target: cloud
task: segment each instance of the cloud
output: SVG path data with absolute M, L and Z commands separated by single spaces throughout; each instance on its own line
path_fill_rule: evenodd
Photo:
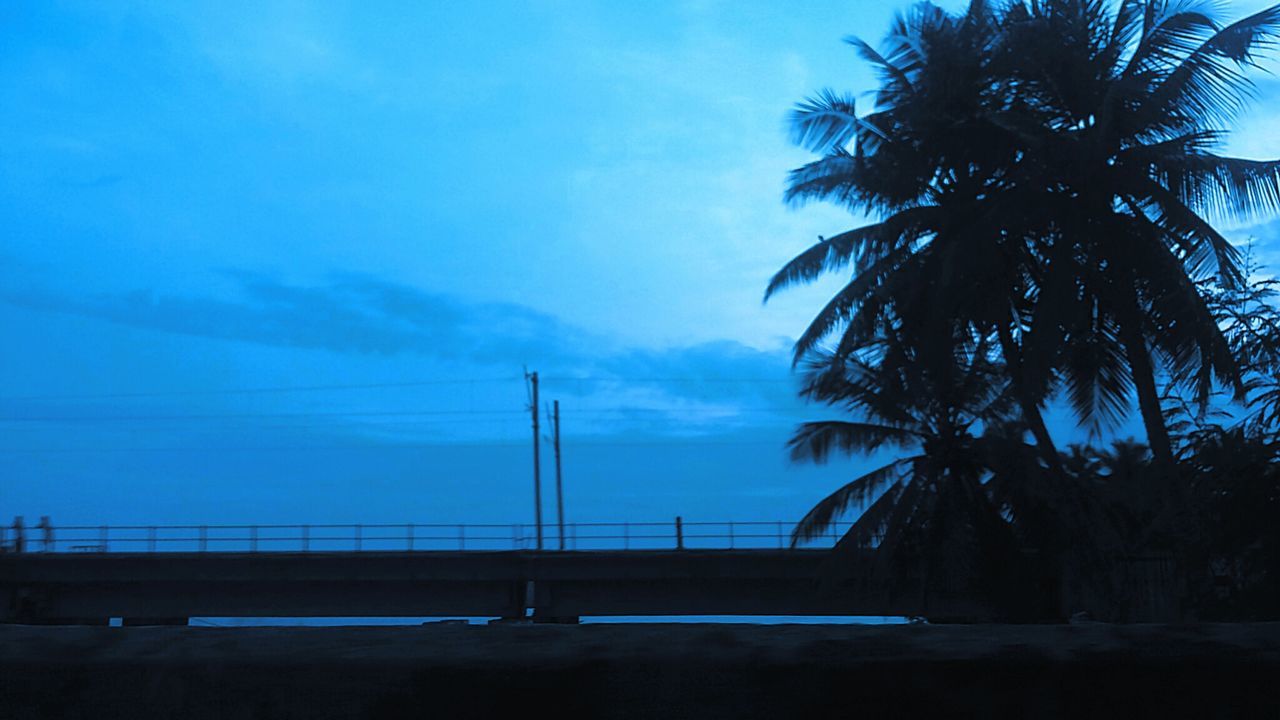
M 340 276 L 326 284 L 307 286 L 290 284 L 263 274 L 234 271 L 226 273 L 234 288 L 229 297 L 182 295 L 143 290 L 80 296 L 37 287 L 0 286 L 0 301 L 17 307 L 91 318 L 119 325 L 179 335 L 248 343 L 261 346 L 355 355 L 416 356 L 448 364 L 538 368 L 564 395 L 608 395 L 613 403 L 637 410 L 658 409 L 721 424 L 746 406 L 773 411 L 799 407 L 789 375 L 789 353 L 784 343 L 765 351 L 727 340 L 664 348 L 626 348 L 532 308 L 514 303 L 473 302 L 367 276 Z
M 520 305 L 487 303 L 468 304 L 446 296 L 367 278 L 345 278 L 325 286 L 307 287 L 286 284 L 262 275 L 234 272 L 229 274 L 237 286 L 239 298 L 227 299 L 161 294 L 147 290 L 79 297 L 38 288 L 0 290 L 0 301 L 24 308 L 75 314 L 123 325 L 171 333 L 276 346 L 371 354 L 415 353 L 446 359 L 462 359 L 486 363 L 519 361 L 522 357 L 542 351 L 550 344 L 580 340 L 574 331 L 551 317 Z

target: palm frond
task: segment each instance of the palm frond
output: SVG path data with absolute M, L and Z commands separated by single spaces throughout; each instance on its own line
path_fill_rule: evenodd
M 898 460 L 866 473 L 840 488 L 819 502 L 800 520 L 792 531 L 790 539 L 792 548 L 826 534 L 833 523 L 852 507 L 861 507 L 872 497 L 882 493 L 899 482 L 903 465 L 911 460 L 907 458 Z
M 1217 33 L 1212 41 L 1214 51 L 1219 54 L 1238 63 L 1255 63 L 1255 51 L 1259 49 L 1269 49 L 1275 46 L 1277 35 L 1280 30 L 1280 5 L 1274 5 L 1227 26 Z
M 1274 428 L 1280 425 L 1280 379 L 1270 378 L 1257 383 L 1254 387 L 1259 391 L 1249 399 L 1249 407 L 1256 413 L 1255 421 L 1263 427 Z
M 1093 326 L 1085 325 L 1069 333 L 1062 362 L 1062 377 L 1069 402 L 1080 424 L 1093 432 L 1118 427 L 1128 414 L 1133 387 L 1125 352 L 1115 331 L 1108 322 Z
M 909 92 L 913 89 L 913 85 L 905 69 L 900 67 L 885 57 L 869 44 L 856 36 L 848 36 L 843 40 L 848 44 L 852 45 L 863 60 L 873 65 L 881 75 L 881 88 L 879 96 L 882 100 Z
M 889 214 L 920 203 L 928 196 L 930 177 L 919 156 L 910 150 L 888 142 L 880 144 L 875 153 L 856 156 L 843 149 L 833 149 L 823 157 L 790 172 L 783 200 L 796 207 L 815 200 L 833 202 L 853 210 L 873 215 Z
M 1185 205 L 1177 196 L 1155 181 L 1148 181 L 1143 184 L 1145 204 L 1154 211 L 1153 221 L 1160 226 L 1163 235 L 1172 243 L 1181 247 L 1184 253 L 1185 268 L 1180 268 L 1179 273 L 1185 275 L 1189 272 L 1192 278 L 1197 280 L 1207 277 L 1210 270 L 1226 287 L 1238 287 L 1245 281 L 1241 269 L 1242 255 L 1225 237 L 1193 210 Z
M 1144 11 L 1147 6 L 1146 0 L 1123 0 L 1117 10 L 1108 40 L 1109 46 L 1109 53 L 1119 60 L 1123 53 L 1130 48 L 1141 35 Z
M 1136 231 L 1131 249 L 1134 264 L 1148 270 L 1142 291 L 1149 297 L 1149 315 L 1158 330 L 1154 335 L 1153 345 L 1162 350 L 1175 377 L 1189 380 L 1195 385 L 1200 405 L 1207 404 L 1215 379 L 1234 388 L 1238 397 L 1242 397 L 1244 391 L 1238 366 L 1221 328 L 1197 286 L 1188 278 L 1179 260 L 1173 256 L 1165 245 L 1157 240 L 1141 242 L 1143 235 Z
M 793 462 L 804 462 L 825 463 L 833 451 L 839 451 L 847 455 L 872 452 L 883 446 L 898 447 L 908 447 L 920 444 L 923 439 L 922 435 L 914 430 L 873 423 L 828 420 L 802 423 L 787 443 Z
M 796 342 L 793 351 L 793 365 L 797 364 L 840 324 L 848 321 L 855 309 L 873 310 L 878 306 L 869 296 L 884 279 L 903 263 L 909 260 L 914 251 L 911 246 L 903 245 L 891 251 L 845 285 L 823 308 Z
M 820 159 L 790 171 L 787 188 L 784 194 L 784 201 L 792 205 L 798 205 L 815 200 L 826 200 L 852 208 L 869 206 L 872 200 L 863 186 L 867 174 L 866 161 L 843 151 L 834 151 Z
M 765 302 L 778 291 L 794 285 L 811 281 L 825 273 L 839 271 L 856 259 L 861 260 L 862 272 L 871 269 L 904 244 L 916 239 L 924 230 L 929 219 L 936 215 L 936 208 L 925 206 L 904 209 L 883 221 L 852 230 L 821 240 L 789 262 L 771 278 L 764 295 Z
M 1265 9 L 1220 29 L 1212 27 L 1214 31 L 1180 59 L 1161 58 L 1163 79 L 1149 93 L 1144 105 L 1160 112 L 1187 117 L 1201 123 L 1222 123 L 1232 120 L 1243 108 L 1251 95 L 1252 83 L 1242 69 L 1253 64 L 1256 51 L 1273 45 L 1280 28 L 1280 6 Z
M 1268 217 L 1280 211 L 1280 160 L 1259 161 L 1218 156 L 1206 153 L 1188 158 L 1187 165 L 1193 179 L 1200 181 L 1201 201 L 1210 209 L 1224 215 L 1231 215 L 1248 220 Z
M 1068 333 L 1068 329 L 1078 316 L 1074 312 L 1082 302 L 1087 302 L 1081 283 L 1083 268 L 1078 259 L 1064 243 L 1056 243 L 1050 247 L 1041 269 L 1043 278 L 1033 290 L 1033 307 L 1029 328 L 1022 343 L 1022 353 L 1024 372 L 1028 385 L 1036 388 L 1047 387 L 1054 368 L 1058 364 Z
M 816 352 L 812 358 L 800 391 L 802 397 L 863 415 L 881 424 L 897 427 L 914 427 L 920 423 L 913 413 L 919 404 L 909 394 L 899 375 L 901 366 L 895 356 L 884 353 L 873 363 L 854 356 L 842 356 Z
M 1148 76 L 1161 70 L 1163 65 L 1167 65 L 1170 58 L 1184 57 L 1195 50 L 1218 29 L 1205 3 L 1165 2 L 1161 0 L 1147 0 L 1144 4 L 1144 17 L 1142 33 L 1134 52 L 1124 70 L 1126 76 Z
M 881 557 L 891 562 L 905 546 L 922 545 L 920 535 L 928 530 L 928 520 L 937 497 L 937 480 L 927 455 L 913 459 L 909 482 L 904 481 L 900 486 L 901 490 L 890 498 L 891 506 L 887 508 L 882 520 L 874 514 L 870 517 L 861 516 L 852 526 L 846 537 L 863 546 L 868 543 L 874 543 Z
M 851 95 L 838 93 L 829 89 L 823 89 L 815 96 L 808 98 L 793 109 L 788 120 L 791 130 L 791 138 L 794 143 L 811 151 L 822 153 L 845 148 L 857 135 L 861 121 L 857 115 L 855 98 Z

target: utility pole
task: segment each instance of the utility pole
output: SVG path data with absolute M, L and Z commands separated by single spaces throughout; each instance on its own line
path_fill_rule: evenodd
M 540 468 L 539 400 L 538 389 L 538 375 L 536 371 L 531 373 L 526 372 L 526 379 L 529 384 L 531 393 L 530 408 L 532 416 L 533 456 L 536 538 L 536 546 L 538 550 L 543 550 L 543 531 L 541 497 Z
M 563 551 L 565 547 L 564 513 L 563 508 L 561 462 L 559 403 L 557 399 L 553 404 L 554 449 L 555 457 L 557 517 L 559 534 L 559 549 Z

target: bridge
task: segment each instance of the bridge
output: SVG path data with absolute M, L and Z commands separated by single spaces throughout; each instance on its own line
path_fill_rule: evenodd
M 573 622 L 582 616 L 778 615 L 922 615 L 988 619 L 993 613 L 976 597 L 932 598 L 927 605 L 917 595 L 896 597 L 863 581 L 874 550 L 840 559 L 841 572 L 835 574 L 830 547 L 794 549 L 785 546 L 785 523 L 735 523 L 712 532 L 711 524 L 587 524 L 574 529 L 575 545 L 611 543 L 625 548 L 547 550 L 525 549 L 457 549 L 501 541 L 519 545 L 529 538 L 507 526 L 223 526 L 55 528 L 0 554 L 0 622 L 103 624 L 114 617 L 126 624 L 184 624 L 192 617 L 369 617 L 482 616 L 550 622 Z

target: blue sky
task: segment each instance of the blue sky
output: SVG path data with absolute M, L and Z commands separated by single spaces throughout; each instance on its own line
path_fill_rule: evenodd
M 859 221 L 832 207 L 785 208 L 780 197 L 786 172 L 808 158 L 788 143 L 783 120 L 790 106 L 823 86 L 868 91 L 874 79 L 840 38 L 853 32 L 875 40 L 885 29 L 899 2 L 667 2 L 300 3 L 263 1 L 205 3 L 7 3 L 0 12 L 0 343 L 0 512 L 72 522 L 523 522 L 531 516 L 524 366 L 543 373 L 543 398 L 563 404 L 567 515 L 576 520 L 792 520 L 866 462 L 803 469 L 789 464 L 781 447 L 795 421 L 816 415 L 795 402 L 787 348 L 830 291 L 831 281 L 759 302 L 768 275 L 813 240 Z M 1250 157 L 1280 157 L 1280 85 L 1267 78 L 1231 149 Z M 1276 222 L 1229 226 L 1233 238 L 1256 237 L 1274 265 Z M 1241 14 L 1264 3 L 1237 2 L 1230 9 Z

